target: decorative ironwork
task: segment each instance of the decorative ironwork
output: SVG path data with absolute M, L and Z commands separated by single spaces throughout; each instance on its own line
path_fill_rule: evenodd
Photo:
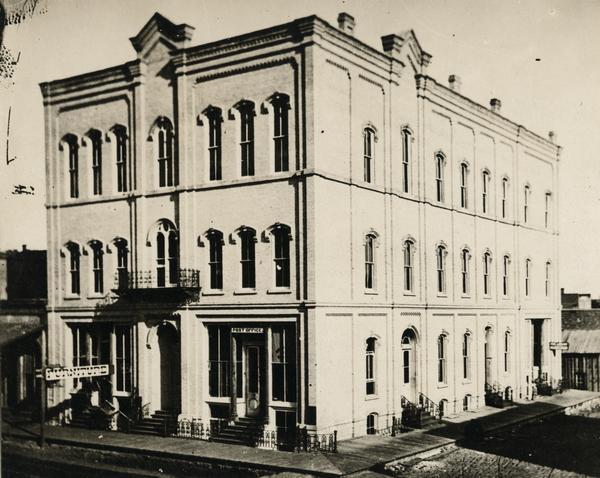
M 114 290 L 118 293 L 124 292 L 129 290 L 146 289 L 168 289 L 172 288 L 193 289 L 200 289 L 200 271 L 195 269 L 186 268 L 182 268 L 173 273 L 171 277 L 167 277 L 162 273 L 158 273 L 155 271 L 120 271 L 115 274 L 115 285 Z
M 377 432 L 378 435 L 389 437 L 394 437 L 400 434 L 403 429 L 402 424 L 400 419 L 392 415 L 391 419 L 391 423 L 386 427 L 378 429 Z
M 422 424 L 422 419 L 423 409 L 419 407 L 405 397 L 401 395 L 401 401 L 402 413 L 401 422 L 402 426 L 409 428 L 421 428 Z
M 419 394 L 419 406 L 428 414 L 433 417 L 437 419 L 442 419 L 442 412 L 437 404 L 430 399 L 424 394 L 421 391 Z

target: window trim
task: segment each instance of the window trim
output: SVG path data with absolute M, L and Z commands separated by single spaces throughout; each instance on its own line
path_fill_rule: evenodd
M 504 254 L 503 258 L 502 271 L 502 294 L 504 298 L 510 297 L 510 270 L 511 258 L 509 254 Z
M 435 199 L 438 203 L 442 204 L 446 203 L 445 192 L 445 175 L 446 157 L 444 153 L 439 151 L 434 154 L 435 177 L 436 191 Z
M 492 297 L 492 285 L 493 272 L 491 269 L 493 257 L 491 251 L 485 250 L 483 254 L 483 266 L 482 270 L 483 276 L 483 284 L 482 282 L 483 290 L 483 296 L 487 298 Z
M 379 236 L 373 229 L 364 235 L 363 245 L 364 249 L 364 287 L 365 293 L 377 293 L 378 288 L 377 274 L 378 270 L 377 263 L 377 256 L 376 251 L 378 244 Z
M 378 393 L 377 386 L 377 367 L 376 350 L 378 345 L 378 341 L 377 337 L 371 336 L 365 340 L 365 394 L 366 398 L 372 398 L 377 397 Z
M 469 171 L 469 167 L 468 162 L 462 161 L 459 167 L 460 189 L 460 207 L 464 209 L 468 209 L 468 195 L 469 197 L 468 190 Z
M 363 182 L 370 184 L 375 184 L 375 165 L 376 157 L 375 144 L 377 141 L 377 133 L 375 127 L 370 124 L 363 128 Z
M 447 289 L 447 268 L 446 259 L 448 252 L 447 246 L 441 242 L 440 244 L 436 245 L 435 253 L 436 255 L 436 265 L 437 287 L 437 293 L 438 297 L 446 297 L 448 292 Z
M 292 273 L 291 269 L 292 265 L 291 258 L 291 243 L 292 239 L 291 230 L 289 226 L 283 224 L 277 223 L 270 228 L 269 232 L 273 240 L 273 281 L 274 289 L 270 290 L 270 293 L 289 291 L 291 287 Z M 278 283 L 279 279 L 278 272 L 278 266 L 283 264 L 282 270 L 284 271 L 282 278 L 283 280 L 283 284 Z M 283 247 L 283 252 L 287 252 L 287 256 L 283 255 L 278 258 L 278 245 Z M 283 241 L 280 245 L 278 241 Z
M 471 291 L 471 276 L 470 272 L 471 264 L 471 257 L 472 257 L 470 249 L 464 245 L 460 252 L 461 276 L 461 287 L 462 297 L 470 297 Z
M 414 137 L 412 132 L 408 126 L 404 126 L 401 130 L 402 148 L 402 192 L 409 195 L 412 191 L 412 144 L 414 140 Z
M 416 241 L 410 237 L 403 240 L 403 290 L 405 295 L 415 295 L 415 266 L 414 261 L 416 250 Z
M 214 229 L 209 229 L 205 234 L 208 244 L 208 278 L 208 285 L 209 292 L 222 292 L 224 287 L 223 266 L 223 254 L 224 236 L 221 231 Z M 216 245 L 219 248 L 215 249 Z
M 486 168 L 482 172 L 482 214 L 491 215 L 490 199 L 491 173 Z
M 527 298 L 531 297 L 531 273 L 532 261 L 530 258 L 526 258 L 525 261 L 524 278 L 525 282 L 524 283 L 525 287 L 524 292 L 525 297 Z
M 448 333 L 443 332 L 438 335 L 437 342 L 437 366 L 437 380 L 438 386 L 448 386 L 448 342 Z

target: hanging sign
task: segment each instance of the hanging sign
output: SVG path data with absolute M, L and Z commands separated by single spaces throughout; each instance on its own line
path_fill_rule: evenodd
M 257 334 L 261 334 L 264 332 L 264 328 L 260 327 L 234 327 L 231 329 L 232 333 L 246 333 Z
M 560 350 L 565 351 L 569 349 L 569 343 L 567 342 L 550 342 L 549 345 L 550 350 Z
M 101 365 L 96 365 L 73 367 L 66 367 L 46 368 L 45 371 L 44 377 L 46 381 L 52 381 L 75 378 L 84 378 L 110 375 L 110 364 L 99 364 Z

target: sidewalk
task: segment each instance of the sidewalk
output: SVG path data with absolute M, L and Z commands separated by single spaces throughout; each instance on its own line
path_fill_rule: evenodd
M 600 393 L 570 390 L 562 394 L 543 398 L 504 409 L 484 407 L 474 412 L 465 412 L 432 429 L 405 433 L 396 437 L 368 436 L 338 442 L 338 453 L 326 453 L 322 452 L 300 453 L 274 451 L 188 439 L 168 438 L 64 427 L 46 427 L 46 435 L 48 443 L 104 450 L 116 452 L 201 462 L 216 465 L 248 468 L 267 473 L 286 472 L 303 473 L 318 476 L 345 476 L 375 468 L 387 463 L 449 445 L 463 438 L 464 424 L 476 418 L 487 432 L 537 419 L 549 414 L 560 413 L 567 408 L 595 399 L 600 399 Z M 3 423 L 3 436 L 17 437 L 23 439 L 34 440 L 39 432 L 39 425 L 29 424 L 21 429 Z

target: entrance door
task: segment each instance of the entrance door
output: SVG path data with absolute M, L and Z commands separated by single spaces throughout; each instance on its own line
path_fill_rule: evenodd
M 160 326 L 158 330 L 158 339 L 160 355 L 160 409 L 175 413 L 179 412 L 181 399 L 180 394 L 180 370 L 181 366 L 180 357 L 180 346 L 178 333 L 174 326 L 168 323 Z
M 258 345 L 245 345 L 245 380 L 246 416 L 251 417 L 255 417 L 259 415 L 262 407 L 261 372 L 261 364 L 262 360 L 261 347 Z
M 485 390 L 491 389 L 493 385 L 493 371 L 492 364 L 493 366 L 492 346 L 493 332 L 491 328 L 487 327 L 485 330 L 484 357 L 485 361 Z
M 532 362 L 534 369 L 534 371 L 537 370 L 537 375 L 532 378 L 536 379 L 541 376 L 542 360 L 542 341 L 543 319 L 536 319 L 532 320 L 533 334 L 533 353 Z
M 416 354 L 416 337 L 414 331 L 410 329 L 404 331 L 402 338 L 401 346 L 402 356 L 402 382 L 404 386 L 404 392 L 407 399 L 415 404 L 417 399 Z

